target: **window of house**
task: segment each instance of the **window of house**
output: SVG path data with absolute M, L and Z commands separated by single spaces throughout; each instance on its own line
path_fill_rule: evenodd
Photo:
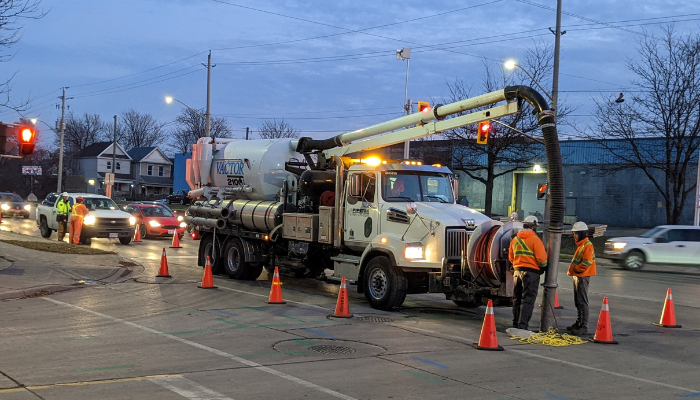
M 158 176 L 163 177 L 164 175 L 164 168 L 163 166 L 159 166 L 158 169 Z
M 155 188 L 154 189 L 154 194 L 160 194 L 161 190 L 161 188 L 157 187 Z
M 153 174 L 153 165 L 148 165 L 147 168 L 147 174 L 148 176 L 152 176 Z
M 111 171 L 112 165 L 111 161 L 107 161 L 107 170 L 110 171 Z
M 120 170 L 121 168 L 121 164 L 122 163 L 118 162 L 116 164 L 116 170 Z

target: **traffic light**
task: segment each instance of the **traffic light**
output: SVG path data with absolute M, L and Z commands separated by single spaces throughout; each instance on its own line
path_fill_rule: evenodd
M 29 156 L 33 155 L 35 146 L 36 133 L 35 129 L 29 126 L 20 126 L 18 130 L 19 132 L 19 136 L 18 140 L 19 146 L 19 156 Z
M 544 199 L 547 193 L 548 184 L 546 183 L 542 184 L 538 184 L 537 191 L 537 199 L 539 200 Z
M 418 100 L 417 105 L 418 112 L 428 113 L 430 110 L 430 103 L 428 102 L 423 101 L 419 101 Z
M 488 138 L 490 134 L 490 121 L 483 121 L 478 124 L 477 133 L 477 144 L 487 144 Z

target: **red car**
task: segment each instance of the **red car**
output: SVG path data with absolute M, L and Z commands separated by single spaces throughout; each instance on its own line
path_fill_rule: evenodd
M 125 207 L 125 211 L 133 215 L 136 219 L 136 223 L 139 227 L 141 238 L 154 237 L 172 237 L 177 232 L 180 240 L 184 236 L 186 225 L 181 216 L 177 216 L 168 208 L 161 205 L 154 204 L 132 203 Z

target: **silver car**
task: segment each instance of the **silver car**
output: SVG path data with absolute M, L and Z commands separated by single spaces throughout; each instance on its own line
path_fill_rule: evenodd
M 662 225 L 654 228 L 637 237 L 627 237 L 611 238 L 606 241 L 603 258 L 608 258 L 620 263 L 623 268 L 631 270 L 639 270 L 647 264 L 688 265 L 700 266 L 700 227 L 684 225 Z

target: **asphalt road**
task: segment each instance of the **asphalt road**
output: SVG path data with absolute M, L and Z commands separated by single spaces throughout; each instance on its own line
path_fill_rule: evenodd
M 0 399 L 289 399 L 433 399 L 456 398 L 483 399 L 662 399 L 700 397 L 700 352 L 697 345 L 700 333 L 700 275 L 697 270 L 660 268 L 633 273 L 602 263 L 590 287 L 591 315 L 589 325 L 594 330 L 603 296 L 609 297 L 612 331 L 618 345 L 587 344 L 563 347 L 525 344 L 509 339 L 503 330 L 510 325 L 511 313 L 509 308 L 495 308 L 498 343 L 507 349 L 502 352 L 478 351 L 470 346 L 479 338 L 485 308 L 464 311 L 438 295 L 409 295 L 403 309 L 392 313 L 373 310 L 350 286 L 350 319 L 330 319 L 336 300 L 338 286 L 311 280 L 298 280 L 283 276 L 284 305 L 267 305 L 270 283 L 266 272 L 255 282 L 241 282 L 215 276 L 216 289 L 198 289 L 202 269 L 196 266 L 196 241 L 185 238 L 180 249 L 169 249 L 169 240 L 147 240 L 125 246 L 106 239 L 93 239 L 92 247 L 114 250 L 120 257 L 143 266 L 125 280 L 108 284 L 94 283 L 80 289 L 34 298 L 2 302 L 0 309 Z M 565 274 L 565 264 L 560 264 L 560 302 L 565 308 L 555 312 L 559 326 L 571 325 L 575 317 L 570 279 Z M 670 286 L 673 290 L 676 317 L 682 329 L 656 328 L 666 292 Z M 39 236 L 35 221 L 4 219 L 0 229 Z M 167 248 L 171 279 L 155 278 L 163 246 Z M 530 325 L 536 325 L 540 315 L 537 310 Z

